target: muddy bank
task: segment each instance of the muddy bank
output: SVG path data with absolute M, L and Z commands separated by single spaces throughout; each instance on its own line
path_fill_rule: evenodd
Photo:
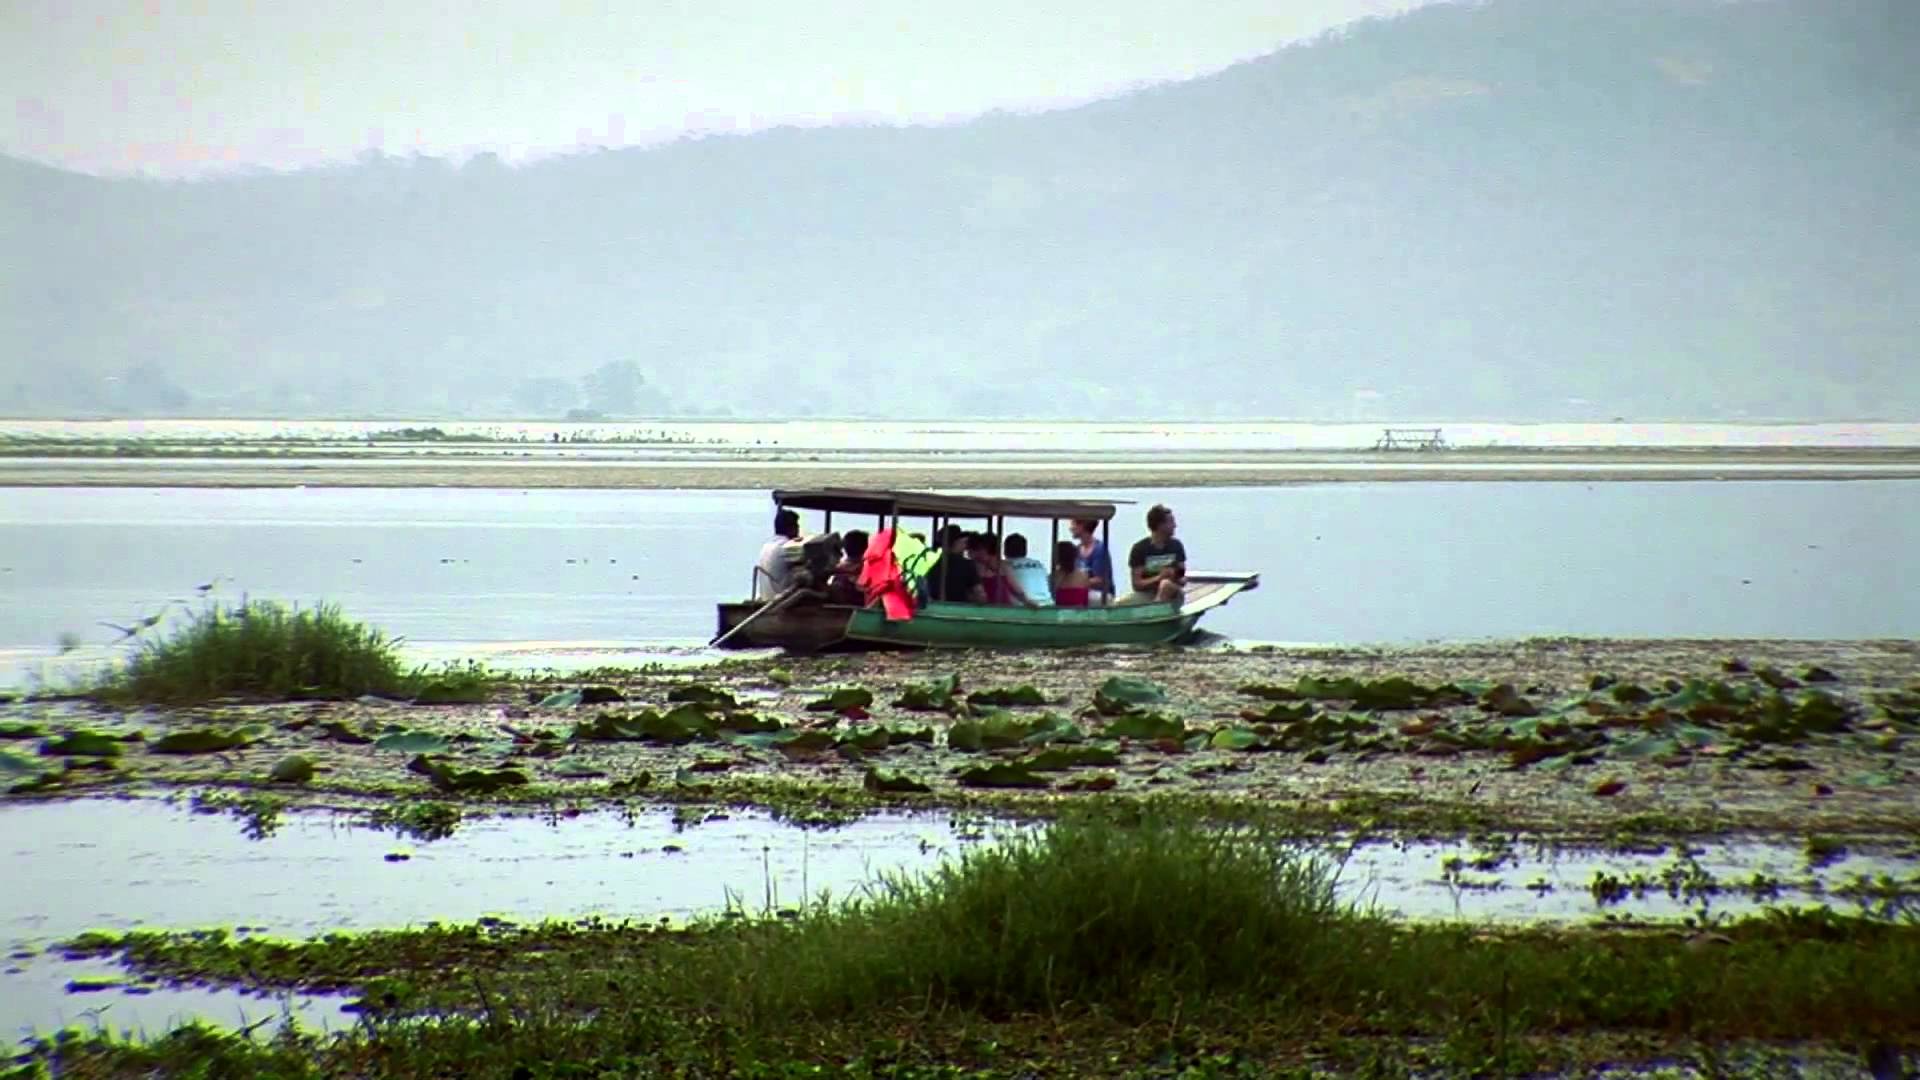
M 426 705 L 381 700 L 118 710 L 79 701 L 0 705 L 0 760 L 12 800 L 198 787 L 248 789 L 278 805 L 598 805 L 629 802 L 755 803 L 806 819 L 837 820 L 877 806 L 962 806 L 1049 811 L 1071 800 L 1166 797 L 1259 811 L 1317 829 L 1342 824 L 1436 832 L 1489 827 L 1556 834 L 1639 828 L 1696 833 L 1743 831 L 1902 833 L 1920 828 L 1911 786 L 1920 776 L 1920 642 L 1805 642 L 1548 640 L 1399 649 L 1181 650 L 876 655 L 732 662 L 704 671 L 604 671 L 547 683 L 506 682 L 484 704 Z M 1105 679 L 1151 680 L 1164 699 L 1096 708 Z M 1418 702 L 1339 687 L 1390 677 L 1411 681 Z

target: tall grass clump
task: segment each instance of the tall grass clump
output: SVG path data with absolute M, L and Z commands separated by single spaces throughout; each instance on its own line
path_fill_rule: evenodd
M 395 642 L 376 629 L 346 617 L 336 605 L 322 604 L 305 609 L 269 601 L 244 599 L 236 606 L 213 601 L 167 632 L 140 640 L 124 667 L 109 674 L 98 692 L 102 697 L 168 704 L 191 703 L 227 695 L 275 699 L 351 697 L 369 693 L 397 693 L 408 689 L 411 679 L 402 669 Z
M 1255 995 L 1277 1006 L 1310 982 L 1323 989 L 1343 963 L 1344 944 L 1371 921 L 1334 899 L 1332 870 L 1255 829 L 1215 827 L 1181 817 L 1149 817 L 1129 825 L 1086 815 L 1064 818 L 1043 833 L 1015 836 L 923 876 L 886 876 L 861 899 L 837 906 L 822 904 L 789 926 L 753 928 L 732 940 L 728 955 L 708 965 L 711 1006 L 766 1019 L 844 1015 L 907 1001 L 997 1015 L 1091 1006 L 1130 1013 L 1182 998 Z

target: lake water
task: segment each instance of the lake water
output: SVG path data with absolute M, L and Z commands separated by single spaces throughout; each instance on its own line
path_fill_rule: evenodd
M 345 1026 L 340 999 L 285 994 L 268 1001 L 228 992 L 136 986 L 70 994 L 69 981 L 114 973 L 106 964 L 63 962 L 47 946 L 89 929 L 244 927 L 290 937 L 501 917 L 520 923 L 585 916 L 683 921 L 734 907 L 764 913 L 830 892 L 844 898 L 888 874 L 926 872 L 974 844 L 1033 827 L 937 814 L 887 813 L 827 831 L 776 824 L 763 812 L 739 811 L 684 826 L 664 807 L 628 814 L 601 810 L 570 818 L 502 817 L 466 823 L 447 839 L 420 843 L 356 826 L 353 818 L 321 812 L 288 813 L 264 839 L 249 839 L 237 822 L 148 801 L 76 800 L 0 808 L 0 874 L 20 886 L 0 893 L 0 1038 L 92 1019 L 117 1030 L 140 1026 L 153 1033 L 190 1016 L 232 1025 L 291 1011 L 311 1025 Z M 1821 905 L 1897 918 L 1913 904 L 1915 855 L 1896 851 L 1849 852 L 1816 867 L 1798 845 L 1730 841 L 1638 852 L 1520 846 L 1482 850 L 1461 842 L 1439 841 L 1302 849 L 1338 868 L 1337 896 L 1387 914 L 1407 918 L 1578 922 L 1609 915 L 1671 920 L 1702 909 L 1735 916 L 1769 905 Z M 1848 888 L 1883 876 L 1895 885 L 1879 899 L 1850 900 Z M 1640 886 L 1602 901 L 1590 887 L 1601 873 Z M 1739 889 L 1757 873 L 1774 883 L 1763 897 Z
M 1076 493 L 1132 501 L 1115 522 L 1116 563 L 1141 531 L 1144 506 L 1159 498 L 1174 505 L 1195 568 L 1260 571 L 1262 587 L 1207 616 L 1202 627 L 1244 641 L 1369 643 L 1556 635 L 1632 637 L 1920 638 L 1920 481 L 1878 481 L 1353 483 L 1317 486 Z M 218 579 L 219 596 L 336 602 L 430 656 L 501 656 L 512 662 L 573 656 L 684 655 L 712 634 L 715 600 L 743 596 L 772 512 L 766 493 L 746 491 L 17 488 L 0 501 L 0 670 L 17 683 L 73 634 L 92 658 L 120 635 L 101 622 L 127 625 Z M 1026 531 L 1043 547 L 1050 526 L 1040 521 Z

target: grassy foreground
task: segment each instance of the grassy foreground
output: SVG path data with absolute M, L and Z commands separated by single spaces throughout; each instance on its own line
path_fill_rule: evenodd
M 1752 1042 L 1809 1041 L 1860 1059 L 1920 1038 L 1920 926 L 1853 921 L 1828 914 L 1775 915 L 1705 931 L 1478 931 L 1468 926 L 1400 925 L 1335 901 L 1332 867 L 1292 856 L 1256 829 L 1221 829 L 1176 816 L 1120 820 L 1073 813 L 1045 832 L 974 851 L 928 877 L 882 879 L 861 896 L 775 917 L 719 920 L 685 930 L 604 922 L 468 926 L 278 942 L 209 933 L 89 934 L 66 944 L 71 955 L 121 955 L 135 970 L 190 983 L 357 993 L 366 1024 L 345 1035 L 287 1034 L 265 1043 L 191 1027 L 142 1045 L 77 1034 L 40 1041 L 13 1075 L 377 1077 L 740 1076 L 1306 1076 L 1318 1068 L 1404 1076 L 1410 1068 L 1451 1075 L 1502 1075 L 1612 1060 L 1715 1054 Z

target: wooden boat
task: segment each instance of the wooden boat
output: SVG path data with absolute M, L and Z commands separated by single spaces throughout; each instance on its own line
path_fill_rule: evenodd
M 1176 642 L 1189 636 L 1204 613 L 1259 585 L 1257 573 L 1188 571 L 1185 595 L 1179 602 L 1133 603 L 1080 608 L 1002 606 L 936 602 L 916 610 L 910 620 L 888 620 L 880 609 L 828 604 L 803 595 L 790 603 L 775 605 L 759 600 L 718 604 L 716 640 L 728 647 L 782 647 L 801 652 L 858 648 L 926 648 L 949 647 L 1040 648 L 1097 645 L 1146 645 Z M 1002 498 L 840 488 L 773 491 L 775 507 L 824 511 L 827 531 L 835 514 L 875 517 L 877 529 L 898 528 L 902 517 L 930 519 L 929 537 L 937 535 L 947 522 L 973 520 L 1003 537 L 1006 518 L 1050 520 L 1057 543 L 1061 521 L 1080 519 L 1100 521 L 1105 540 L 1117 506 L 1111 503 L 1070 500 Z

